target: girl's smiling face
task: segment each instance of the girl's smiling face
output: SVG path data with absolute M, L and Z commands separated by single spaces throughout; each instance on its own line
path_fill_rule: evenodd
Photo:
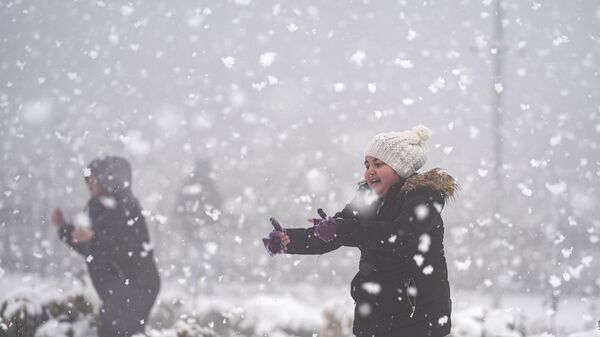
M 393 168 L 377 158 L 370 156 L 365 156 L 365 170 L 364 177 L 372 191 L 381 197 L 385 197 L 390 187 L 400 181 L 401 177 L 397 174 Z

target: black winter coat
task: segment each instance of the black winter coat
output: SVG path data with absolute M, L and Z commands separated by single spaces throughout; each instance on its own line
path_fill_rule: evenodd
M 143 331 L 151 309 L 158 294 L 160 282 L 147 227 L 141 208 L 131 189 L 131 167 L 125 159 L 118 157 L 108 157 L 92 161 L 89 166 L 91 173 L 97 178 L 102 190 L 102 196 L 91 198 L 87 205 L 87 209 L 94 234 L 89 242 L 74 243 L 72 239 L 73 225 L 65 225 L 59 232 L 60 238 L 85 257 L 90 277 L 97 292 L 103 303 L 99 313 L 100 321 L 98 332 L 99 337 L 128 337 Z
M 81 243 L 73 243 L 71 233 L 75 228 L 71 225 L 65 226 L 60 232 L 61 238 L 78 252 L 85 257 L 91 280 L 101 299 L 105 299 L 115 285 L 132 285 L 133 287 L 144 288 L 153 293 L 158 293 L 160 281 L 146 224 L 137 200 L 122 199 L 120 200 L 113 196 L 102 196 L 89 200 L 87 209 L 92 225 L 91 229 L 96 233 L 89 242 Z
M 374 197 L 366 184 L 361 184 L 358 195 L 340 212 L 335 215 L 337 225 L 336 240 L 326 243 L 314 236 L 314 228 L 285 229 L 291 240 L 287 248 L 287 254 L 323 254 L 343 246 L 358 247 L 361 252 L 359 271 L 351 282 L 351 294 L 356 303 L 353 332 L 356 336 L 397 337 L 445 336 L 451 332 L 451 304 L 447 268 L 443 247 L 444 225 L 440 214 L 446 201 L 454 195 L 457 185 L 452 177 L 438 168 L 424 173 L 414 175 L 391 187 L 384 200 Z

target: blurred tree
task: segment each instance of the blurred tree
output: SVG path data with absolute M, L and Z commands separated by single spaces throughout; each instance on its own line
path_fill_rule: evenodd
M 196 161 L 194 168 L 177 191 L 175 210 L 177 232 L 175 236 L 177 240 L 185 250 L 184 254 L 189 255 L 191 261 L 202 261 L 197 265 L 184 267 L 185 276 L 195 281 L 200 277 L 209 277 L 208 284 L 213 284 L 216 277 L 222 276 L 226 267 L 222 245 L 225 226 L 221 218 L 223 201 L 213 179 L 212 165 L 209 159 L 201 158 Z

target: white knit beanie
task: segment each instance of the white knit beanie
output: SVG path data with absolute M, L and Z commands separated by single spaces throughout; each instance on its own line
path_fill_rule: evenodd
M 365 156 L 369 155 L 381 160 L 390 166 L 403 178 L 407 178 L 423 166 L 427 160 L 429 150 L 426 141 L 431 137 L 431 130 L 423 125 L 418 125 L 407 131 L 401 132 L 390 132 L 377 134 L 369 143 L 365 151 Z

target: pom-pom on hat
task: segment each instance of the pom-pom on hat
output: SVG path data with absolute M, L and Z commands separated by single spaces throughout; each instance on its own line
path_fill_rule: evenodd
M 429 150 L 426 142 L 430 137 L 432 133 L 430 129 L 422 125 L 418 125 L 407 131 L 382 133 L 376 135 L 369 143 L 365 151 L 365 156 L 371 156 L 381 160 L 390 166 L 403 178 L 407 178 L 423 166 L 427 160 Z

